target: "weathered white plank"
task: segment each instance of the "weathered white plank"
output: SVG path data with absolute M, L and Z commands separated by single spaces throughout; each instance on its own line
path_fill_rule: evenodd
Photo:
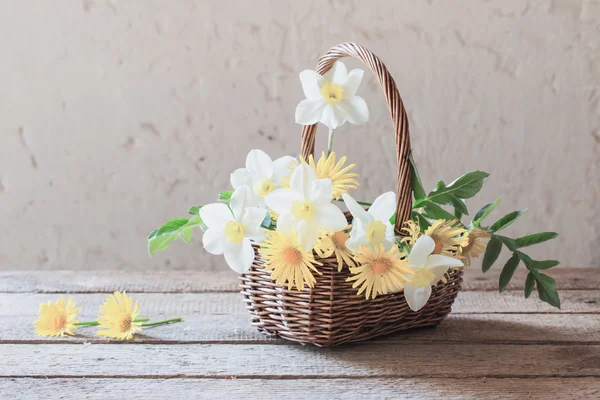
M 460 292 L 453 306 L 453 313 L 600 313 L 600 290 L 574 290 L 561 293 L 562 308 L 560 310 L 538 300 L 535 294 L 529 299 L 524 298 L 522 291 L 508 291 L 501 294 L 496 292 Z M 164 294 L 150 293 L 137 293 L 132 295 L 135 300 L 140 300 L 140 309 L 143 315 L 154 319 L 163 316 L 173 317 L 194 315 L 194 313 L 220 313 L 229 315 L 233 313 L 245 313 L 241 294 L 235 293 L 168 293 Z M 58 299 L 61 294 L 50 294 L 20 293 L 18 294 L 0 294 L 0 316 L 22 315 L 29 316 L 36 316 L 40 303 Z M 108 294 L 86 294 L 72 295 L 78 306 L 83 310 L 81 315 L 83 319 L 94 319 Z
M 337 400 L 355 398 L 400 399 L 415 399 L 430 400 L 442 398 L 448 400 L 479 399 L 557 399 L 591 399 L 600 397 L 600 385 L 597 378 L 534 378 L 458 378 L 404 378 L 318 379 L 128 379 L 76 379 L 72 378 L 40 379 L 26 378 L 0 379 L 0 398 L 63 399 L 66 394 L 73 399 L 105 400 L 108 393 L 118 393 L 121 399 L 163 400 L 167 398 L 178 399 L 220 399 L 226 393 L 228 398 L 236 399 L 243 398 L 248 400 L 291 399 L 303 398 Z
M 238 276 L 224 265 L 222 269 L 217 270 L 167 271 L 78 271 L 74 270 L 54 271 L 16 271 L 0 272 L 0 292 L 12 293 L 17 292 L 42 292 L 46 293 L 69 292 L 110 292 L 116 290 L 126 290 L 130 292 L 193 292 L 238 291 Z M 586 289 L 600 289 L 600 268 L 555 268 L 547 272 L 556 279 L 559 290 Z M 493 269 L 484 274 L 479 270 L 472 268 L 466 271 L 463 290 L 485 290 L 496 291 L 498 287 L 499 268 Z M 508 288 L 522 290 L 524 286 L 526 271 L 520 267 Z
M 487 343 L 491 344 L 506 343 L 545 343 L 600 344 L 600 318 L 588 315 L 566 314 L 540 314 L 536 315 L 524 314 L 450 314 L 440 326 L 397 333 L 372 340 L 372 342 L 381 344 L 405 342 L 424 343 Z M 244 310 L 244 314 L 207 314 L 197 313 L 186 317 L 182 323 L 147 329 L 143 335 L 136 336 L 135 343 L 208 343 L 258 343 L 267 342 L 275 344 L 289 343 L 262 334 L 252 325 Z M 109 343 L 107 339 L 95 335 L 97 328 L 83 328 L 76 337 L 54 338 L 40 337 L 34 334 L 32 316 L 4 316 L 0 325 L 0 343 Z
M 393 343 L 384 345 L 366 343 L 358 345 L 322 349 L 309 346 L 254 344 L 200 344 L 196 345 L 100 344 L 83 345 L 65 344 L 0 344 L 0 377 L 144 377 L 149 378 L 172 377 L 223 377 L 290 378 L 295 376 L 328 378 L 341 377 L 454 377 L 458 378 L 547 376 L 566 377 L 600 377 L 600 345 L 516 345 L 446 344 L 442 345 Z

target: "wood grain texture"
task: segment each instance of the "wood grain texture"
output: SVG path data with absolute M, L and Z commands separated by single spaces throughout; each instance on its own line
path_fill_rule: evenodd
M 23 292 L 37 292 L 50 293 L 73 292 L 91 293 L 98 292 L 111 292 L 115 290 L 126 290 L 130 292 L 175 292 L 179 293 L 196 292 L 239 292 L 238 276 L 223 264 L 223 268 L 215 270 L 185 271 L 99 271 L 14 271 L 0 272 L 0 292 L 8 293 Z M 600 268 L 554 268 L 547 273 L 556 278 L 558 290 L 591 289 L 600 289 Z M 498 291 L 499 269 L 493 269 L 484 274 L 479 269 L 471 268 L 466 270 L 461 291 Z M 508 289 L 523 290 L 527 272 L 521 267 L 516 272 Z
M 105 400 L 108 393 L 119 393 L 119 398 L 151 400 L 178 399 L 203 399 L 212 400 L 222 398 L 225 392 L 229 398 L 259 399 L 263 400 L 289 398 L 305 398 L 310 394 L 311 399 L 346 400 L 352 398 L 403 399 L 415 399 L 430 400 L 442 398 L 448 400 L 481 399 L 497 400 L 502 399 L 520 400 L 525 399 L 590 399 L 600 397 L 600 384 L 596 378 L 536 378 L 458 378 L 363 378 L 358 382 L 353 379 L 220 379 L 185 379 L 181 378 L 165 379 L 102 379 L 90 378 L 86 379 L 68 378 L 43 379 L 25 378 L 0 379 L 0 398 L 12 398 L 17 392 L 24 398 L 62 399 L 67 392 L 70 398 L 84 398 L 92 400 Z
M 275 347 L 268 344 L 198 344 L 194 345 L 134 344 L 8 344 L 0 345 L 0 377 L 154 377 L 233 377 L 274 378 L 311 377 L 328 378 L 351 377 L 454 377 L 459 378 L 502 377 L 600 377 L 600 345 L 516 345 L 446 344 L 442 345 L 393 343 L 382 345 L 372 343 L 361 344 L 322 349 L 311 346 L 288 345 Z
M 545 343 L 600 344 L 600 318 L 592 318 L 588 315 L 552 314 L 531 315 L 527 314 L 451 314 L 438 327 L 412 330 L 378 338 L 371 342 L 381 344 L 402 342 L 440 344 L 451 342 L 456 343 L 472 343 L 489 344 L 510 343 L 523 344 L 527 343 L 540 344 Z M 144 334 L 135 336 L 135 343 L 195 344 L 210 343 L 266 343 L 292 345 L 288 342 L 261 334 L 254 326 L 251 326 L 247 314 L 213 314 L 200 311 L 184 318 L 182 323 L 147 329 Z M 34 334 L 33 323 L 34 317 L 30 316 L 1 316 L 2 322 L 0 326 L 0 343 L 108 343 L 109 340 L 95 336 L 96 328 L 79 329 L 77 336 L 62 338 L 41 337 Z

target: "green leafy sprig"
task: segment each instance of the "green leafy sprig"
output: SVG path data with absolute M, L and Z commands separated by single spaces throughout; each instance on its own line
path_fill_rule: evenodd
M 499 291 L 503 293 L 521 262 L 529 271 L 525 284 L 525 297 L 528 298 L 536 286 L 540 300 L 560 309 L 560 299 L 556 289 L 556 283 L 554 279 L 540 271 L 556 267 L 560 263 L 555 260 L 536 261 L 523 252 L 522 248 L 542 243 L 557 237 L 557 232 L 541 232 L 514 239 L 496 234 L 517 220 L 526 210 L 512 212 L 502 217 L 488 227 L 483 227 L 481 222 L 499 205 L 501 197 L 491 203 L 487 204 L 476 213 L 469 226 L 482 229 L 490 233 L 491 237 L 487 245 L 483 258 L 482 269 L 485 274 L 497 260 L 504 246 L 508 248 L 513 254 L 503 267 L 499 279 Z M 438 182 L 435 189 L 426 194 L 414 161 L 411 156 L 412 172 L 412 184 L 415 200 L 413 204 L 412 218 L 418 222 L 422 233 L 430 226 L 430 220 L 436 219 L 457 220 L 467 228 L 461 220 L 464 215 L 469 215 L 465 200 L 474 197 L 482 188 L 484 179 L 488 177 L 488 173 L 481 171 L 474 171 L 464 175 L 447 185 L 442 181 Z M 449 206 L 453 207 L 453 214 L 442 207 Z

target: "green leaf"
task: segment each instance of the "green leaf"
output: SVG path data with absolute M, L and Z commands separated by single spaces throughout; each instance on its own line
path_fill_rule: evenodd
M 223 191 L 218 194 L 218 200 L 223 201 L 229 201 L 232 195 L 233 191 Z
M 431 201 L 426 201 L 425 205 L 424 205 L 427 216 L 433 219 L 437 219 L 452 220 L 456 219 L 455 216 L 448 212 L 438 205 Z
M 512 278 L 515 271 L 519 264 L 519 256 L 514 252 L 513 255 L 507 262 L 503 268 L 499 278 L 499 292 L 503 292 Z
M 492 212 L 496 207 L 499 203 L 503 197 L 499 197 L 495 202 L 488 204 L 479 210 L 476 214 L 473 220 L 473 224 L 474 226 L 479 227 L 484 218 Z
M 414 196 L 416 200 L 427 197 L 424 191 L 421 179 L 417 169 L 412 154 L 409 157 L 411 165 L 411 175 L 412 185 Z
M 526 210 L 521 210 L 523 211 L 515 211 L 508 214 L 504 216 L 494 223 L 489 229 L 494 232 L 496 232 L 506 228 L 519 218 Z
M 524 289 L 526 299 L 529 298 L 535 286 L 535 279 L 534 275 L 530 272 L 527 276 L 526 282 L 525 285 L 525 291 Z
M 549 269 L 556 266 L 560 264 L 559 261 L 553 260 L 545 260 L 543 261 L 536 261 L 532 264 L 531 268 L 538 270 L 542 270 Z
M 199 215 L 199 212 L 202 207 L 203 206 L 193 206 L 188 209 L 188 213 L 192 215 Z
M 396 221 L 396 213 L 395 213 L 390 217 L 389 221 L 392 226 L 394 226 Z
M 555 307 L 560 309 L 560 299 L 558 294 L 556 290 L 556 283 L 554 279 L 549 276 L 542 273 L 536 273 L 535 276 L 537 283 L 538 294 L 541 300 Z
M 556 238 L 558 234 L 554 232 L 542 232 L 538 233 L 529 235 L 519 238 L 515 239 L 515 242 L 518 248 L 526 247 L 537 244 Z
M 474 196 L 479 192 L 483 185 L 483 180 L 489 176 L 488 172 L 480 171 L 474 171 L 466 174 L 460 177 L 448 185 L 446 189 L 447 193 L 451 193 L 456 196 L 462 199 L 470 198 Z
M 270 229 L 272 224 L 272 219 L 269 213 L 267 211 L 261 225 L 261 227 L 268 229 Z
M 451 194 L 443 194 L 440 196 L 435 196 L 431 199 L 436 203 L 442 205 L 450 205 L 454 207 L 459 213 L 464 215 L 468 215 L 468 210 L 464 201 L 461 199 Z
M 502 241 L 498 238 L 496 236 L 492 236 L 490 240 L 487 245 L 483 260 L 482 266 L 482 270 L 484 273 L 488 271 L 497 259 L 502 249 Z
M 169 221 L 160 228 L 151 233 L 148 238 L 148 249 L 150 256 L 154 255 L 157 251 L 167 249 L 170 243 L 180 237 L 185 243 L 189 243 L 192 237 L 192 229 L 203 224 L 200 216 L 196 215 L 189 219 L 181 218 L 174 219 Z
M 417 220 L 417 221 L 419 225 L 421 233 L 422 232 L 426 231 L 431 225 L 431 223 L 420 213 L 416 211 L 412 211 L 412 218 Z
M 510 250 L 514 252 L 517 249 L 516 244 L 513 239 L 504 236 L 498 235 L 492 235 L 495 237 L 501 240 L 504 245 Z

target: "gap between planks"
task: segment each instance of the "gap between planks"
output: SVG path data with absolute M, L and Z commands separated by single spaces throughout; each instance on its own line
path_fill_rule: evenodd
M 126 290 L 131 293 L 137 292 L 154 293 L 168 293 L 238 292 L 239 277 L 224 266 L 222 270 L 158 271 L 149 272 L 139 271 L 76 271 L 72 270 L 52 271 L 16 271 L 0 272 L 0 293 L 38 292 L 45 293 L 56 293 L 65 292 L 78 293 L 111 292 L 115 290 Z M 558 290 L 575 290 L 596 289 L 600 287 L 600 268 L 555 268 L 546 272 L 556 279 Z M 484 274 L 479 269 L 471 268 L 466 271 L 462 291 L 498 291 L 499 269 L 493 269 Z M 508 289 L 523 290 L 527 271 L 521 268 L 516 271 Z

